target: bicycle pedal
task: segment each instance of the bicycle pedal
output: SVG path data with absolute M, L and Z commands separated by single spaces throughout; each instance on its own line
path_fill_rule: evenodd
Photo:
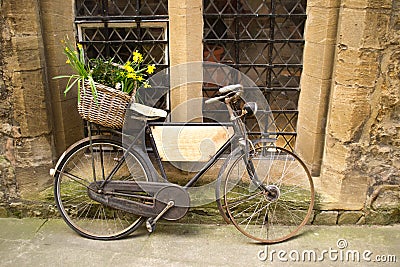
M 155 232 L 154 231 L 156 227 L 156 225 L 152 218 L 148 218 L 146 221 L 146 228 L 149 233 Z

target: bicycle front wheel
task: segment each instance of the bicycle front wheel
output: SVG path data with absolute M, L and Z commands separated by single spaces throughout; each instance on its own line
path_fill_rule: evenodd
M 244 155 L 236 159 L 227 172 L 224 187 L 224 203 L 228 216 L 237 229 L 245 235 L 255 240 L 265 243 L 274 243 L 286 240 L 294 236 L 308 221 L 312 212 L 314 201 L 314 188 L 311 176 L 304 163 L 293 153 L 283 148 L 268 146 L 260 146 L 250 153 L 246 163 Z
M 138 151 L 133 150 L 124 157 L 125 150 L 120 142 L 112 139 L 92 139 L 92 146 L 91 148 L 89 138 L 78 143 L 67 151 L 65 157 L 59 165 L 56 171 L 54 193 L 57 206 L 63 218 L 70 227 L 79 234 L 88 238 L 100 240 L 111 240 L 123 237 L 133 232 L 144 222 L 144 218 L 127 212 L 109 207 L 93 200 L 88 195 L 89 185 L 95 181 L 103 181 L 111 172 L 122 158 L 122 163 L 113 176 L 111 180 L 140 181 L 152 181 L 148 164 Z

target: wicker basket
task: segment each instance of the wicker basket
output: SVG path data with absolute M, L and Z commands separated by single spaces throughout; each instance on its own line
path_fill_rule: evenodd
M 115 129 L 121 129 L 123 125 L 126 109 L 132 97 L 123 92 L 99 83 L 95 83 L 98 95 L 96 103 L 92 94 L 90 85 L 86 80 L 85 85 L 85 89 L 80 91 L 80 100 L 78 104 L 78 112 L 82 118 L 91 122 L 107 127 Z

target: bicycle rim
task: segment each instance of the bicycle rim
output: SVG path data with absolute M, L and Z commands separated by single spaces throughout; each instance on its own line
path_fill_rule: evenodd
M 76 147 L 72 149 L 58 169 L 55 181 L 55 196 L 57 206 L 63 218 L 72 229 L 84 237 L 101 240 L 110 240 L 120 238 L 129 234 L 135 230 L 145 221 L 142 217 L 120 210 L 108 207 L 89 198 L 88 193 L 88 185 L 95 180 L 92 178 L 96 176 L 96 181 L 104 180 L 123 155 L 125 150 L 119 142 L 108 140 L 93 140 L 91 153 L 89 141 L 81 143 Z M 135 180 L 148 181 L 148 176 L 146 172 L 146 164 L 133 153 L 129 153 L 125 158 L 122 165 L 114 175 L 112 180 Z M 128 165 L 137 171 L 133 173 L 130 172 Z M 95 170 L 95 174 L 93 174 L 92 162 L 94 162 Z
M 228 216 L 237 229 L 245 235 L 255 240 L 265 243 L 277 243 L 293 237 L 308 221 L 312 212 L 314 201 L 314 188 L 311 176 L 304 163 L 293 153 L 283 148 L 262 146 L 255 149 L 249 157 L 259 181 L 264 186 L 259 186 L 251 180 L 247 170 L 243 155 L 237 159 L 227 172 L 224 188 L 224 203 Z

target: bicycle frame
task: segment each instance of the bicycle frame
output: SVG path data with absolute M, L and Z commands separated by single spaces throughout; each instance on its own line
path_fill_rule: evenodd
M 201 126 L 215 125 L 222 126 L 231 126 L 234 130 L 234 135 L 227 140 L 222 146 L 188 182 L 182 188 L 191 188 L 215 163 L 229 146 L 236 143 L 240 143 L 239 141 L 243 140 L 242 149 L 242 153 L 248 152 L 248 141 L 247 134 L 240 116 L 238 116 L 232 108 L 230 101 L 232 100 L 227 98 L 226 102 L 230 116 L 232 122 L 226 123 L 181 123 L 147 122 L 146 120 L 143 128 L 127 148 L 123 156 L 107 177 L 104 180 L 101 185 L 102 188 L 113 176 L 121 166 L 125 158 L 129 152 L 135 145 L 139 138 L 144 134 L 148 136 L 152 151 L 155 157 L 157 165 L 164 180 L 169 181 L 163 165 L 151 130 L 151 126 L 184 126 L 182 125 Z M 257 181 L 257 177 L 255 177 L 254 166 L 245 158 L 249 174 Z
M 158 150 L 151 132 L 151 126 L 184 126 L 182 125 L 189 126 L 212 126 L 216 125 L 223 126 L 233 126 L 233 123 L 226 123 L 222 124 L 218 123 L 189 123 L 191 124 L 183 123 L 163 123 L 151 122 L 146 125 L 147 129 L 148 128 L 151 146 L 152 146 L 152 150 L 154 154 L 163 179 L 168 180 L 163 165 L 159 156 Z M 184 188 L 188 188 L 194 185 L 202 176 L 206 172 L 210 169 L 225 151 L 230 145 L 234 144 L 239 137 L 235 134 L 227 140 L 222 146 L 205 164 L 184 186 Z

